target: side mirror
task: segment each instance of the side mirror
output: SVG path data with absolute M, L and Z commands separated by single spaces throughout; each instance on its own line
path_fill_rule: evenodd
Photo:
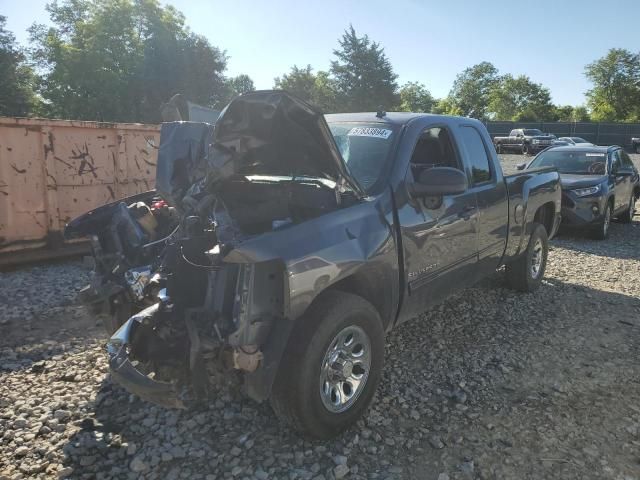
M 411 185 L 410 190 L 412 196 L 417 197 L 452 195 L 463 193 L 468 189 L 468 182 L 466 174 L 462 171 L 454 168 L 446 167 L 435 167 L 421 172 L 417 181 Z
M 521 162 L 516 165 L 517 170 L 524 170 L 527 164 L 526 162 Z

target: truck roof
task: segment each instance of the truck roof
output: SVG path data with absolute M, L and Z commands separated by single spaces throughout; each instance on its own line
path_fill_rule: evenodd
M 375 122 L 392 124 L 397 125 L 403 125 L 420 118 L 429 118 L 433 120 L 458 119 L 472 120 L 464 117 L 460 117 L 423 113 L 401 112 L 386 112 L 382 118 L 376 116 L 376 112 L 361 112 L 357 113 L 326 114 L 325 118 L 327 122 Z

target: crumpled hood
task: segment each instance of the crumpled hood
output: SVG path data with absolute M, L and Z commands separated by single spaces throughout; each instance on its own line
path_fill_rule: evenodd
M 562 188 L 567 189 L 572 189 L 577 188 L 588 187 L 600 184 L 606 180 L 606 175 L 591 175 L 569 174 L 560 174 L 560 180 Z
M 283 91 L 254 91 L 236 98 L 223 110 L 216 124 L 214 134 L 214 146 L 232 152 L 237 173 L 242 174 L 253 174 L 320 177 L 329 179 L 336 182 L 345 181 L 356 191 L 361 191 L 356 181 L 351 177 L 322 113 L 303 101 Z
M 207 124 L 191 122 L 175 122 L 162 124 L 157 169 L 156 186 L 159 193 L 174 205 L 179 205 L 181 200 L 190 187 L 201 180 L 210 185 L 233 175 L 256 175 L 317 177 L 331 180 L 339 185 L 348 184 L 358 195 L 364 195 L 356 180 L 350 175 L 323 115 L 305 102 L 283 91 L 255 91 L 233 99 L 221 113 L 214 127 Z

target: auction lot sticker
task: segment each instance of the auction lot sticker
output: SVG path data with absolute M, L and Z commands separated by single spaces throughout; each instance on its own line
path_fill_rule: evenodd
M 349 131 L 347 135 L 352 136 L 371 137 L 383 139 L 388 139 L 392 132 L 392 130 L 380 128 L 370 127 L 354 127 Z

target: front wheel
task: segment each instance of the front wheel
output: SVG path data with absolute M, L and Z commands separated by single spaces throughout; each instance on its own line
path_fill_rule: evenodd
M 606 208 L 603 221 L 598 225 L 595 228 L 592 232 L 593 238 L 599 240 L 605 240 L 608 238 L 610 225 L 613 212 L 613 204 L 609 203 Z
M 632 223 L 633 221 L 634 214 L 635 208 L 635 202 L 636 200 L 635 193 L 632 192 L 629 203 L 628 207 L 622 215 L 620 216 L 619 220 L 623 223 Z
M 328 291 L 316 300 L 292 333 L 275 381 L 271 398 L 272 407 L 279 418 L 302 433 L 321 439 L 331 438 L 355 423 L 363 414 L 373 398 L 382 371 L 384 352 L 384 332 L 379 314 L 370 303 L 356 295 L 337 291 Z
M 522 154 L 525 155 L 529 155 L 530 153 L 530 147 L 528 144 L 524 143 L 522 147 Z
M 544 226 L 536 223 L 532 225 L 533 229 L 526 251 L 516 260 L 506 265 L 506 270 L 507 282 L 511 288 L 519 291 L 528 292 L 533 292 L 538 288 L 543 278 L 546 267 L 548 252 L 548 236 Z

